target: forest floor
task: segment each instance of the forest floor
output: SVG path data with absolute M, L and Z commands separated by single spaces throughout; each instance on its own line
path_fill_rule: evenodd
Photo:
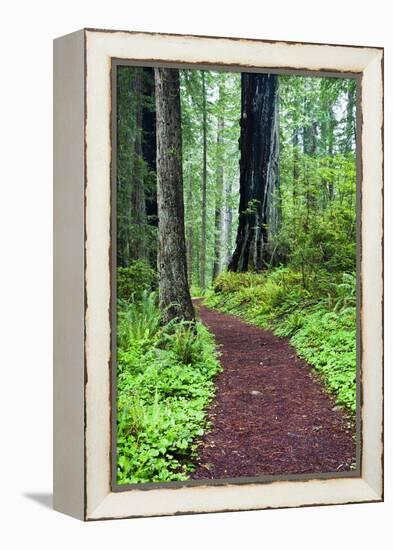
M 216 379 L 216 397 L 208 412 L 212 427 L 201 439 L 198 449 L 198 458 L 195 472 L 190 476 L 194 479 L 212 479 L 326 472 L 348 471 L 355 462 L 356 447 L 354 422 L 342 409 L 336 406 L 332 397 L 327 394 L 322 384 L 313 373 L 311 366 L 298 357 L 286 339 L 277 337 L 271 332 L 246 323 L 239 318 L 206 308 L 198 299 L 195 304 L 199 310 L 201 320 L 214 335 L 221 354 L 220 360 L 223 369 Z

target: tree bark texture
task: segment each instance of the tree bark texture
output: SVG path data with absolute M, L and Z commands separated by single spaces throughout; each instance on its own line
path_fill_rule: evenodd
M 194 310 L 191 299 L 188 285 L 184 220 L 183 184 L 182 171 L 181 117 L 180 106 L 179 72 L 177 69 L 155 68 L 156 112 L 157 136 L 157 195 L 159 224 L 158 231 L 159 237 L 158 242 L 159 302 L 164 321 L 168 322 L 175 318 L 191 321 L 195 319 Z
M 240 188 L 239 221 L 236 242 L 236 247 L 228 267 L 229 270 L 242 272 L 252 270 L 260 271 L 268 264 L 268 228 L 269 220 L 273 223 L 275 219 L 274 206 L 274 194 L 278 186 L 278 80 L 277 75 L 252 73 L 242 73 L 241 79 L 241 110 L 240 157 Z

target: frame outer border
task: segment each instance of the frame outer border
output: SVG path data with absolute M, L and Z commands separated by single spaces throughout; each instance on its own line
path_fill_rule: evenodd
M 89 141 L 89 75 L 95 71 L 88 54 L 100 57 L 109 71 L 112 58 L 124 58 L 124 50 L 135 52 L 135 38 L 150 41 L 154 52 L 162 39 L 177 46 L 177 51 L 187 58 L 191 41 L 198 48 L 220 42 L 221 48 L 236 44 L 237 48 L 256 46 L 261 51 L 272 45 L 292 51 L 297 50 L 296 56 L 303 51 L 313 66 L 269 66 L 261 60 L 265 70 L 286 72 L 309 71 L 315 74 L 325 72 L 334 76 L 341 72 L 351 72 L 351 63 L 343 69 L 343 54 L 350 53 L 353 58 L 353 73 L 362 73 L 362 115 L 366 113 L 365 106 L 372 104 L 378 124 L 362 116 L 362 149 L 364 154 L 372 143 L 378 154 L 373 158 L 363 157 L 362 172 L 366 182 L 370 180 L 367 170 L 373 167 L 382 192 L 372 203 L 374 223 L 377 219 L 377 234 L 382 246 L 383 163 L 383 49 L 370 47 L 329 45 L 214 37 L 199 37 L 150 33 L 85 29 L 55 40 L 55 250 L 55 329 L 54 406 L 55 410 L 54 475 L 55 509 L 82 519 L 89 520 L 216 512 L 381 501 L 383 497 L 383 426 L 382 409 L 383 367 L 382 344 L 383 257 L 379 246 L 373 256 L 375 264 L 367 276 L 377 277 L 376 304 L 362 303 L 362 317 L 365 310 L 371 326 L 364 338 L 376 337 L 377 380 L 372 380 L 368 366 L 363 401 L 366 405 L 365 430 L 375 444 L 374 452 L 362 457 L 362 478 L 337 480 L 275 481 L 269 484 L 272 494 L 281 487 L 289 491 L 286 504 L 273 498 L 270 503 L 244 497 L 241 487 L 229 484 L 225 487 L 204 486 L 147 490 L 136 489 L 119 493 L 111 493 L 110 474 L 110 396 L 105 404 L 98 398 L 102 388 L 94 383 L 98 358 L 92 343 L 110 333 L 110 313 L 98 332 L 89 332 L 102 312 L 95 298 L 103 298 L 101 291 L 90 294 L 93 287 L 100 282 L 96 269 L 89 271 L 89 263 L 100 254 L 95 232 L 100 216 L 106 216 L 109 225 L 110 207 L 105 200 L 95 208 L 91 184 L 97 196 L 104 187 L 105 175 L 99 174 L 98 150 L 109 172 L 108 151 Z M 175 59 L 173 55 L 166 62 L 172 65 L 186 63 L 209 66 L 210 62 L 203 59 Z M 235 495 L 238 506 L 227 507 L 218 490 Z M 100 268 L 110 268 L 110 240 L 106 235 L 107 251 L 101 258 Z M 98 120 L 93 108 L 93 120 L 104 136 L 109 130 L 108 121 Z M 148 64 L 162 60 L 159 53 L 148 59 L 138 53 L 137 62 Z M 113 53 L 106 37 L 118 39 L 123 45 Z M 257 494 L 261 485 L 250 483 L 246 487 L 250 495 Z M 105 377 L 109 374 L 110 341 L 105 371 L 101 362 L 101 375 Z M 321 499 L 311 496 L 316 486 L 326 495 Z M 68 75 L 76 74 L 67 85 L 61 75 L 65 68 Z M 323 53 L 326 63 L 315 65 L 315 55 Z M 370 230 L 370 216 L 365 227 L 362 223 L 362 245 L 366 229 Z M 259 69 L 255 63 L 239 65 L 244 68 Z M 66 303 L 57 296 L 64 291 L 68 293 Z M 106 462 L 108 471 L 103 473 L 97 466 Z M 95 431 L 100 422 L 106 436 Z M 106 281 L 110 286 L 110 275 L 106 273 Z M 107 289 L 101 306 L 107 301 Z M 109 380 L 104 391 L 109 394 Z M 240 64 L 224 62 L 224 66 Z M 89 172 L 92 163 L 96 172 Z M 70 275 L 65 282 L 64 272 Z M 216 58 L 211 64 L 219 65 Z M 189 503 L 185 508 L 184 497 Z M 67 322 L 67 308 L 70 314 Z

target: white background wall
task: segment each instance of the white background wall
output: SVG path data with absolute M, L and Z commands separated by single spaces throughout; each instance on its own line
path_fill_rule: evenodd
M 0 539 L 8 539 L 2 548 L 111 548 L 206 549 L 237 548 L 344 549 L 389 548 L 392 540 L 392 450 L 391 421 L 392 305 L 392 119 L 392 32 L 388 1 L 378 0 L 363 2 L 352 0 L 307 1 L 303 0 L 243 0 L 235 3 L 200 0 L 193 2 L 170 0 L 144 1 L 54 0 L 14 1 L 2 5 L 1 30 L 0 138 L 2 142 L 0 219 L 1 227 L 1 307 L 2 335 L 0 385 L 1 452 Z M 52 387 L 51 342 L 51 265 L 52 151 L 51 147 L 52 101 L 52 39 L 83 27 L 122 29 L 385 46 L 385 75 L 386 257 L 386 447 L 386 500 L 384 504 L 359 505 L 103 522 L 84 524 L 51 511 L 48 504 L 51 491 L 51 391 Z

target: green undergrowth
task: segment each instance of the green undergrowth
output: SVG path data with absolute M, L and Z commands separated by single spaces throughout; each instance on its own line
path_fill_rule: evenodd
M 287 337 L 299 356 L 306 360 L 322 378 L 328 391 L 334 395 L 337 403 L 354 414 L 356 407 L 356 276 L 352 273 L 333 275 L 322 270 L 308 277 L 306 285 L 302 274 L 287 267 L 280 267 L 261 274 L 225 272 L 218 277 L 204 301 L 207 306 L 240 316 L 251 323 L 264 328 L 272 329 L 277 336 Z
M 201 323 L 194 325 L 175 321 L 163 327 L 156 303 L 156 294 L 143 291 L 139 300 L 132 302 L 120 302 L 118 312 L 118 345 L 117 400 L 118 405 L 117 460 L 117 480 L 119 484 L 185 480 L 194 469 L 193 462 L 196 451 L 196 441 L 209 426 L 205 409 L 214 396 L 214 378 L 220 367 L 213 337 Z

